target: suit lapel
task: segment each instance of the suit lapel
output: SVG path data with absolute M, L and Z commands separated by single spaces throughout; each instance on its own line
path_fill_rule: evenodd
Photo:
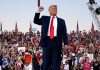
M 49 18 L 45 20 L 47 20 L 46 27 L 47 27 L 46 30 L 46 34 L 48 34 L 49 25 L 50 21 L 50 16 L 47 17 Z
M 47 28 L 49 28 L 50 20 L 50 16 L 49 16 L 47 21 L 48 23 L 47 24 Z
M 59 18 L 57 16 L 57 34 L 58 36 L 59 26 Z

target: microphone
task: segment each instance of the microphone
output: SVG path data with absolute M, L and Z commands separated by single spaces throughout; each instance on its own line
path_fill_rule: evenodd
M 40 5 L 40 0 L 37 0 L 37 4 L 38 4 L 39 11 L 43 11 L 45 9 L 41 6 Z
M 40 5 L 40 0 L 38 0 L 38 8 Z

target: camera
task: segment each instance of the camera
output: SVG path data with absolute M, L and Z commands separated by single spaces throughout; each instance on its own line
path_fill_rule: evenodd
M 96 14 L 100 15 L 100 7 L 95 10 Z

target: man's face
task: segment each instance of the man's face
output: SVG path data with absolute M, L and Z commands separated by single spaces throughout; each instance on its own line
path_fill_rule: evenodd
M 57 6 L 52 6 L 50 7 L 49 8 L 49 12 L 51 16 L 56 16 L 57 14 Z

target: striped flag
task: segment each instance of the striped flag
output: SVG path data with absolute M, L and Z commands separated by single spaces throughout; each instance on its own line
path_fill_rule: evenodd
M 2 31 L 2 23 L 1 21 L 0 27 L 0 31 Z
M 2 23 L 1 21 L 0 28 L 0 36 L 2 33 Z
M 94 30 L 94 25 L 92 20 L 92 25 L 91 30 Z
M 79 32 L 79 28 L 78 21 L 77 22 L 77 26 L 76 31 Z
M 40 0 L 38 0 L 38 8 L 40 5 Z

